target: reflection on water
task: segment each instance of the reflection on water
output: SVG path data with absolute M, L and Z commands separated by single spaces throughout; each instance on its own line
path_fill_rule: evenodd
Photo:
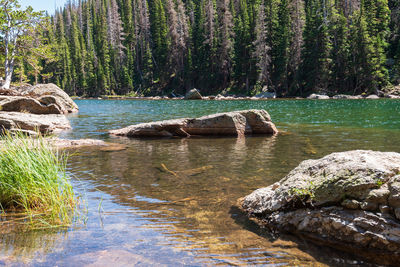
M 88 220 L 87 225 L 70 229 L 66 232 L 36 231 L 24 233 L 7 232 L 1 236 L 0 265 L 18 265 L 22 263 L 30 265 L 84 266 L 170 265 L 248 265 L 260 264 L 283 265 L 355 265 L 363 263 L 354 257 L 326 248 L 322 248 L 291 236 L 274 236 L 266 230 L 261 229 L 242 215 L 235 206 L 237 199 L 260 187 L 269 185 L 280 179 L 304 159 L 318 158 L 332 152 L 356 149 L 368 149 L 400 152 L 400 138 L 399 115 L 377 110 L 376 102 L 370 102 L 373 106 L 361 111 L 350 105 L 346 110 L 338 110 L 343 119 L 357 115 L 372 109 L 377 115 L 364 114 L 361 119 L 371 118 L 371 127 L 361 127 L 344 122 L 341 126 L 331 122 L 338 114 L 322 118 L 325 123 L 296 121 L 278 122 L 281 133 L 274 137 L 250 137 L 245 139 L 227 138 L 143 139 L 107 138 L 99 129 L 115 128 L 117 123 L 123 126 L 140 121 L 155 120 L 161 117 L 176 117 L 176 109 L 181 110 L 177 102 L 189 109 L 185 116 L 206 112 L 222 111 L 212 106 L 193 111 L 187 102 L 160 101 L 164 105 L 172 105 L 170 113 L 162 114 L 164 106 L 157 112 L 153 102 L 139 102 L 138 109 L 125 102 L 113 102 L 115 113 L 110 114 L 109 106 L 96 107 L 96 102 L 84 102 L 81 111 L 83 118 L 76 117 L 71 120 L 75 129 L 66 136 L 85 137 L 104 137 L 111 141 L 125 144 L 127 149 L 120 151 L 102 151 L 94 149 L 77 150 L 70 159 L 68 168 L 77 191 L 86 193 L 88 205 Z M 269 110 L 273 118 L 278 114 L 288 113 L 287 118 L 298 116 L 287 102 L 280 103 L 283 108 L 275 113 L 279 105 L 275 102 L 257 102 L 257 105 L 272 105 Z M 244 105 L 246 109 L 255 107 L 239 102 L 223 103 L 223 109 L 233 110 Z M 313 116 L 317 109 L 325 110 L 330 103 L 324 101 L 321 107 L 298 111 Z M 381 119 L 399 119 L 391 124 L 377 122 L 372 116 L 377 116 Z M 396 111 L 398 102 L 384 102 L 382 106 Z M 91 120 L 90 113 L 104 117 Z M 126 114 L 127 104 L 133 111 Z M 292 105 L 299 106 L 301 102 L 292 101 Z M 208 102 L 194 102 L 201 106 Z M 355 102 L 358 108 L 364 103 Z M 342 108 L 346 102 L 338 102 Z M 305 102 L 314 106 L 316 102 Z M 128 114 L 138 114 L 133 118 Z

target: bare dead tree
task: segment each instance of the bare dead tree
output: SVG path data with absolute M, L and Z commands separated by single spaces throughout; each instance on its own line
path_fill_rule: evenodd
M 205 25 L 204 29 L 205 39 L 204 44 L 208 44 L 211 48 L 214 46 L 215 32 L 215 11 L 214 4 L 213 0 L 206 0 L 205 5 Z
M 219 27 L 220 43 L 218 48 L 219 60 L 220 69 L 224 79 L 223 86 L 226 87 L 230 78 L 230 75 L 232 64 L 233 38 L 234 38 L 233 23 L 233 17 L 229 7 L 230 1 L 228 0 L 222 0 L 218 2 L 217 8 L 218 10 L 218 15 L 220 19 L 219 22 Z
M 265 21 L 266 18 L 265 13 L 265 7 L 264 0 L 262 0 L 258 11 L 255 29 L 256 38 L 254 42 L 253 41 L 254 49 L 253 56 L 256 60 L 256 65 L 259 71 L 258 81 L 264 86 L 268 86 L 270 83 L 270 68 L 271 58 L 269 53 L 271 49 L 266 43 L 268 33 Z
M 169 31 L 168 36 L 170 40 L 170 48 L 171 52 L 169 56 L 170 65 L 173 71 L 178 72 L 182 70 L 184 66 L 184 59 L 186 54 L 187 48 L 186 44 L 189 37 L 188 18 L 185 12 L 185 8 L 181 0 L 176 1 L 176 7 L 172 0 L 167 0 L 166 9 L 168 16 Z
M 304 8 L 304 4 L 303 0 L 292 0 L 290 4 L 291 29 L 292 34 L 289 52 L 289 57 L 288 68 L 293 80 L 298 80 L 299 71 L 299 67 L 301 64 L 301 52 L 303 45 L 303 33 L 305 24 L 304 17 L 305 19 Z M 290 86 L 294 86 L 293 84 Z
M 119 57 L 121 60 L 124 56 L 124 51 L 125 47 L 123 46 L 122 42 L 124 39 L 124 34 L 122 21 L 120 15 L 118 11 L 118 6 L 116 2 L 116 0 L 110 0 L 110 2 L 108 2 L 107 14 L 108 30 L 108 38 L 110 41 L 111 45 L 117 49 Z

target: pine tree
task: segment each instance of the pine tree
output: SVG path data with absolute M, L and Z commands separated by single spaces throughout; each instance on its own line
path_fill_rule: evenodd
M 272 76 L 274 77 L 274 82 L 276 89 L 278 95 L 287 95 L 289 89 L 288 78 L 288 66 L 290 58 L 288 57 L 290 56 L 289 51 L 291 38 L 290 29 L 291 24 L 290 19 L 288 0 L 281 0 L 278 10 L 277 19 L 277 23 L 275 31 L 275 41 L 272 52 L 273 56 L 274 67 Z
M 289 51 L 288 74 L 288 95 L 298 95 L 300 87 L 299 84 L 301 60 L 301 52 L 303 45 L 303 34 L 305 21 L 304 4 L 303 0 L 291 0 L 291 2 L 289 5 L 290 10 L 290 14 L 291 28 L 290 26 L 291 37 Z
M 330 56 L 332 60 L 332 70 L 330 79 L 330 87 L 332 92 L 339 93 L 343 93 L 347 91 L 350 86 L 348 78 L 349 78 L 350 66 L 349 62 L 350 60 L 350 46 L 348 38 L 349 38 L 349 31 L 347 27 L 347 20 L 344 14 L 344 10 L 340 10 L 340 7 L 336 7 L 332 9 L 332 21 L 329 32 L 332 39 L 332 48 Z
M 382 7 L 383 1 L 373 1 L 367 0 L 361 2 L 360 10 L 354 14 L 354 18 L 355 22 L 352 26 L 350 30 L 352 53 L 352 71 L 351 75 L 352 83 L 352 87 L 355 93 L 370 92 L 376 93 L 376 91 L 384 86 L 388 84 L 388 72 L 385 65 L 386 63 L 385 49 L 387 46 L 386 40 L 387 32 L 384 31 L 388 26 L 388 10 Z
M 250 20 L 250 16 L 248 6 L 248 2 L 245 0 L 238 0 L 235 20 L 235 25 L 234 29 L 235 33 L 234 52 L 234 76 L 237 82 L 238 89 L 244 88 L 247 94 L 249 92 L 250 82 L 252 67 L 250 59 L 252 52 L 251 47 L 252 41 Z
M 400 2 L 396 0 L 390 0 L 388 4 L 391 11 L 391 15 L 390 28 L 391 31 L 390 36 L 390 44 L 388 56 L 391 60 L 392 69 L 391 70 L 391 79 L 394 85 L 400 84 Z
M 159 77 L 159 74 L 165 66 L 167 58 L 168 50 L 168 41 L 167 37 L 168 31 L 167 19 L 164 6 L 162 0 L 156 0 L 148 2 L 151 3 L 150 10 L 151 32 L 153 43 L 153 51 L 154 49 L 153 55 L 155 59 L 155 64 L 157 67 L 157 74 Z
M 113 93 L 118 94 L 135 93 L 149 95 L 174 93 L 181 94 L 194 86 L 201 89 L 203 94 L 215 94 L 233 89 L 235 93 L 251 95 L 262 89 L 274 90 L 281 96 L 304 94 L 315 92 L 336 93 L 351 93 L 374 92 L 385 87 L 390 81 L 395 84 L 400 83 L 400 3 L 394 0 L 186 0 L 76 0 L 68 3 L 63 9 L 57 10 L 48 29 L 42 32 L 44 43 L 49 44 L 58 56 L 53 62 L 27 56 L 17 65 L 18 81 L 48 81 L 55 82 L 71 94 L 94 96 Z
M 373 57 L 372 59 L 373 69 L 371 74 L 374 80 L 374 81 L 371 85 L 370 92 L 375 92 L 379 89 L 387 85 L 389 79 L 388 75 L 388 71 L 386 67 L 386 55 L 385 51 L 388 46 L 387 40 L 389 32 L 390 11 L 388 5 L 388 0 L 363 0 L 361 3 L 365 13 L 366 20 L 368 24 L 368 31 L 369 35 L 372 40 L 373 48 Z
M 258 91 L 265 88 L 268 89 L 268 87 L 271 83 L 270 72 L 270 65 L 271 61 L 270 52 L 270 48 L 267 44 L 267 38 L 268 34 L 266 24 L 265 8 L 264 1 L 262 1 L 259 7 L 257 19 L 255 29 L 256 39 L 253 44 L 254 44 L 254 48 L 253 57 L 255 58 L 257 69 L 258 75 L 257 86 L 260 87 L 255 89 Z
M 302 86 L 307 93 L 314 92 L 323 92 L 327 90 L 330 68 L 330 62 L 329 58 L 331 47 L 328 30 L 329 13 L 328 6 L 325 2 L 329 0 L 309 0 L 306 5 L 306 20 L 304 32 L 303 60 L 302 65 Z
M 217 6 L 218 10 L 219 25 L 218 29 L 219 33 L 218 41 L 218 62 L 219 72 L 222 79 L 222 87 L 226 88 L 230 82 L 232 70 L 233 44 L 234 33 L 233 28 L 233 17 L 231 11 L 230 0 L 223 0 L 219 2 L 218 1 L 219 5 Z

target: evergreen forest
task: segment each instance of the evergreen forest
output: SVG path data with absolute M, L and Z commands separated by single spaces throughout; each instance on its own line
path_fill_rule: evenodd
M 20 58 L 16 67 L 14 80 L 22 82 L 54 82 L 71 95 L 86 96 L 113 95 L 183 95 L 188 89 L 197 88 L 204 95 L 229 94 L 252 95 L 265 91 L 275 92 L 280 97 L 305 96 L 311 93 L 340 94 L 374 93 L 400 84 L 400 0 L 82 0 L 69 2 L 50 17 L 44 27 L 37 27 L 34 34 L 40 37 L 40 43 L 44 45 L 40 57 L 25 55 Z

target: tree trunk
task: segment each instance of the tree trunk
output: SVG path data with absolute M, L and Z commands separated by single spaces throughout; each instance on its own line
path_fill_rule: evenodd
M 4 89 L 9 89 L 11 84 L 12 77 L 14 68 L 14 61 L 13 59 L 9 61 L 9 60 L 6 59 L 5 70 L 5 80 L 2 87 Z
M 11 65 L 9 69 L 7 73 L 6 71 L 6 75 L 5 80 L 2 87 L 4 89 L 9 89 L 11 84 L 12 74 L 13 65 L 12 67 Z

